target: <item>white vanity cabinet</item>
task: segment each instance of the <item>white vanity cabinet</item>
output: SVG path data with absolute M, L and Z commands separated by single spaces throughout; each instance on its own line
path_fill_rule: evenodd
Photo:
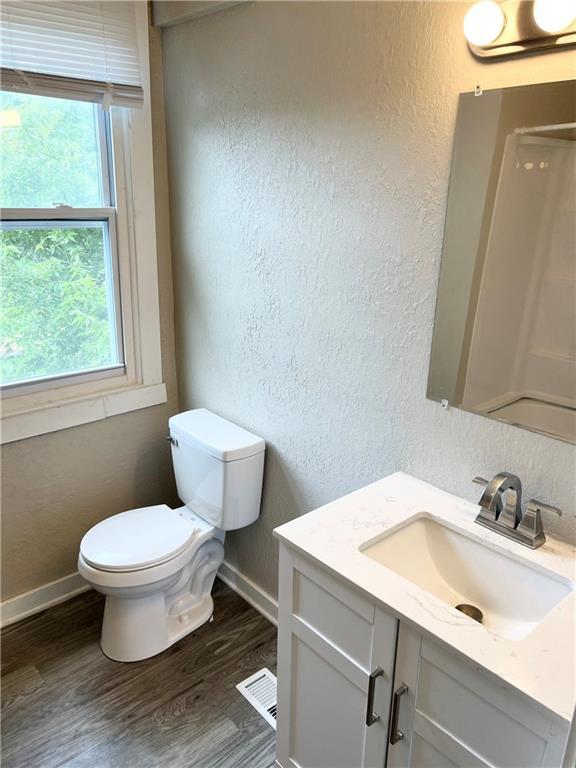
M 277 758 L 278 768 L 442 768 L 479 766 L 489 768 L 559 768 L 569 725 L 534 704 L 530 699 L 455 652 L 403 624 L 341 578 L 281 542 L 280 551 Z M 372 678 L 374 701 L 370 702 L 371 672 L 379 675 Z M 372 714 L 378 718 L 369 726 L 366 721 Z
M 387 748 L 391 689 L 393 680 L 398 622 L 348 586 L 281 544 L 280 556 L 278 671 L 277 764 L 284 768 L 382 768 Z M 373 707 L 369 703 L 370 673 L 376 673 L 372 681 L 374 696 Z M 375 720 L 371 726 L 366 725 L 366 716 Z
M 389 747 L 386 765 L 390 768 L 477 768 L 560 768 L 567 735 L 567 725 L 549 715 L 507 684 L 500 682 L 481 668 L 452 651 L 400 623 L 395 668 L 394 690 L 407 689 L 398 702 L 397 728 L 404 737 Z

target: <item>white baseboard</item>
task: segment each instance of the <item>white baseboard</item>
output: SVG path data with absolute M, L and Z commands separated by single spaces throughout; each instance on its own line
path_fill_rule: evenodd
M 63 578 L 49 583 L 30 591 L 4 601 L 0 605 L 0 626 L 4 627 L 69 599 L 91 588 L 79 574 L 75 572 Z
M 277 626 L 278 603 L 275 599 L 263 590 L 256 584 L 237 570 L 234 566 L 225 561 L 222 564 L 218 573 L 218 577 L 241 597 L 272 623 Z
M 77 572 L 49 583 L 0 603 L 0 627 L 4 627 L 63 602 L 83 592 L 88 591 L 90 587 Z M 278 606 L 277 601 L 247 577 L 242 574 L 232 565 L 224 561 L 217 576 L 225 583 L 271 622 L 277 626 L 277 614 Z

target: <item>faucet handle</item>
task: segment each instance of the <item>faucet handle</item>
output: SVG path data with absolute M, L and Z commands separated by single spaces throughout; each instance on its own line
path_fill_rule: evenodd
M 551 505 L 542 502 L 536 499 L 531 498 L 528 503 L 524 514 L 517 528 L 518 533 L 524 538 L 528 540 L 526 543 L 533 548 L 541 546 L 546 540 L 542 523 L 541 512 L 551 512 L 560 517 L 562 513 L 560 509 Z
M 534 512 L 538 512 L 553 513 L 560 517 L 562 516 L 562 512 L 559 508 L 540 501 L 533 498 L 528 501 L 527 508 Z
M 486 486 L 488 485 L 490 481 L 480 476 L 475 476 L 472 480 L 472 482 L 481 485 Z

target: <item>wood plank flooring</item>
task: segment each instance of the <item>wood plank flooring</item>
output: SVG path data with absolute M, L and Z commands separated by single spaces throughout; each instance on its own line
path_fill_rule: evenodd
M 275 672 L 276 656 L 276 628 L 222 583 L 217 580 L 214 591 L 215 609 L 214 622 L 203 626 L 157 657 L 142 662 L 123 664 L 109 660 L 102 653 L 98 644 L 104 598 L 92 591 L 9 627 L 2 631 L 2 768 L 269 768 L 274 765 L 275 732 L 235 689 L 235 684 L 265 665 Z

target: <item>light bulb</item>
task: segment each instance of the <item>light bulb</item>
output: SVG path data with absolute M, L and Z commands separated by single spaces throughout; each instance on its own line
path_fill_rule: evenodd
M 495 41 L 501 33 L 504 27 L 506 19 L 501 7 L 493 0 L 480 0 L 468 10 L 464 19 L 464 34 L 467 40 L 472 44 L 478 46 L 485 46 Z
M 552 34 L 560 32 L 569 26 L 576 18 L 576 0 L 536 0 L 533 10 L 534 18 L 537 25 L 544 31 Z

